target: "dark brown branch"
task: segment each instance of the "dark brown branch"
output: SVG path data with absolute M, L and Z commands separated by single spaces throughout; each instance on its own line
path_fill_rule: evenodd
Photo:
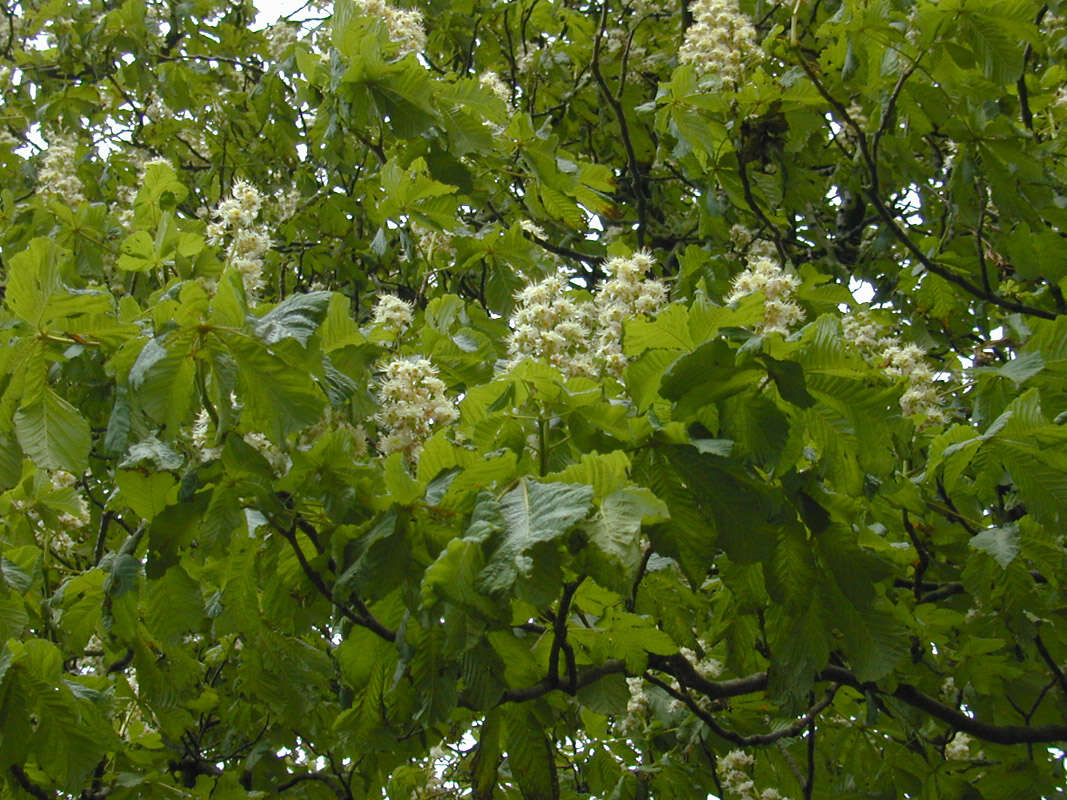
M 10 772 L 15 779 L 16 783 L 26 792 L 39 800 L 52 800 L 55 796 L 33 783 L 20 765 L 15 764 L 10 767 Z
M 561 649 L 566 643 L 567 629 L 567 619 L 572 598 L 582 579 L 564 584 L 563 591 L 558 610 L 553 620 L 553 637 L 550 651 L 548 669 L 548 679 L 559 686 L 559 657 Z M 574 693 L 576 678 L 573 662 L 573 650 L 571 650 L 568 660 L 568 690 Z
M 621 660 L 610 660 L 597 667 L 591 667 L 578 672 L 574 684 L 575 691 L 585 687 L 611 674 L 626 674 L 626 663 Z M 529 701 L 543 696 L 559 688 L 547 677 L 532 686 L 508 690 L 501 698 L 500 703 Z
M 643 180 L 631 138 L 628 124 L 622 104 L 611 91 L 600 69 L 599 60 L 603 36 L 606 24 L 609 4 L 608 0 L 603 0 L 600 20 L 594 44 L 591 69 L 597 84 L 617 119 L 627 156 L 628 166 L 637 205 L 638 224 L 636 233 L 639 247 L 644 247 L 647 224 L 647 211 Z
M 1035 644 L 1040 655 L 1055 677 L 1063 693 L 1067 696 L 1067 677 L 1047 649 L 1040 635 L 1035 635 Z
M 898 684 L 892 696 L 964 732 L 983 740 L 1001 744 L 1048 743 L 1067 741 L 1067 725 L 1055 725 L 1034 727 L 1020 726 L 999 726 L 981 722 L 937 701 L 910 684 Z M 698 691 L 713 699 L 722 699 L 767 690 L 768 676 L 766 672 L 760 672 L 741 678 L 725 681 L 709 681 L 698 674 L 681 655 L 665 656 L 649 655 L 649 667 L 673 675 L 684 686 Z M 818 674 L 817 680 L 833 682 L 867 692 L 888 693 L 879 689 L 876 685 L 862 682 L 846 669 L 830 665 Z
M 301 783 L 307 781 L 316 781 L 324 783 L 331 788 L 338 798 L 342 798 L 346 797 L 345 791 L 341 788 L 334 785 L 334 780 L 328 776 L 317 773 L 305 773 L 294 777 L 278 786 L 276 790 L 280 793 Z
M 271 524 L 290 544 L 305 575 L 320 594 L 328 600 L 344 616 L 354 624 L 369 630 L 386 640 L 392 642 L 396 641 L 396 633 L 383 625 L 373 617 L 366 605 L 356 597 L 352 599 L 355 610 L 339 600 L 325 583 L 321 575 L 310 566 L 295 537 L 295 528 L 287 529 L 279 525 L 272 519 Z
M 776 248 L 783 263 L 789 259 L 782 243 L 781 233 L 765 214 L 756 201 L 748 176 L 745 160 L 741 148 L 737 148 L 737 156 L 739 177 L 741 181 L 743 192 L 746 202 L 765 228 L 769 230 L 775 242 Z
M 902 522 L 918 555 L 918 562 L 914 569 L 913 592 L 917 601 L 920 601 L 920 595 L 923 583 L 923 579 L 930 562 L 929 552 L 918 536 L 911 522 L 906 510 L 902 510 Z
M 679 691 L 652 675 L 644 675 L 645 679 L 652 683 L 683 703 L 720 736 L 740 746 L 757 746 L 771 744 L 781 739 L 796 737 L 812 724 L 817 716 L 832 702 L 838 688 L 835 684 L 828 689 L 825 697 L 815 704 L 792 724 L 767 733 L 745 736 L 721 727 L 714 718 L 699 706 L 688 692 Z

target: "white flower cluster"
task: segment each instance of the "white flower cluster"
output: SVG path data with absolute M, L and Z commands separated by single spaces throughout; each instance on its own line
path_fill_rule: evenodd
M 410 359 L 396 358 L 383 367 L 384 379 L 378 391 L 380 410 L 375 416 L 376 422 L 389 431 L 378 441 L 378 450 L 384 454 L 403 451 L 411 458 L 416 458 L 422 444 L 434 431 L 435 426 L 446 425 L 458 419 L 459 414 L 455 405 L 445 394 L 445 384 L 437 375 L 437 370 L 428 359 L 418 357 Z
M 487 89 L 498 98 L 506 103 L 510 104 L 511 98 L 511 91 L 496 71 L 488 70 L 479 75 L 479 83 L 481 87 Z
M 266 35 L 269 54 L 272 60 L 281 61 L 289 52 L 291 47 L 298 43 L 298 26 L 278 19 L 275 24 L 266 29 Z
M 787 336 L 791 328 L 804 320 L 804 312 L 791 296 L 800 283 L 797 277 L 784 271 L 778 263 L 769 257 L 760 256 L 733 279 L 731 292 L 724 299 L 727 304 L 735 304 L 745 297 L 758 292 L 764 295 L 764 318 L 757 328 L 761 333 L 779 333 Z
M 765 789 L 757 795 L 754 782 L 746 772 L 754 763 L 753 757 L 741 750 L 733 750 L 718 760 L 718 765 L 721 782 L 724 788 L 735 795 L 740 800 L 787 800 L 778 790 L 771 788 Z
M 772 241 L 758 237 L 756 233 L 741 224 L 734 224 L 730 229 L 729 233 L 732 245 L 737 253 L 749 259 L 754 259 L 761 257 L 774 258 L 777 254 L 776 247 Z
M 390 40 L 398 44 L 400 54 L 405 55 L 411 52 L 419 52 L 425 49 L 426 35 L 423 24 L 423 16 L 420 11 L 412 9 L 401 9 L 390 5 L 383 0 L 356 0 L 357 4 L 365 14 L 384 23 L 388 31 Z
M 445 230 L 440 231 L 425 227 L 416 222 L 411 222 L 410 231 L 414 241 L 416 250 L 428 261 L 432 259 L 435 253 L 450 254 L 454 253 L 453 232 Z
M 600 372 L 619 376 L 628 362 L 622 350 L 623 321 L 627 319 L 655 314 L 667 303 L 667 288 L 661 281 L 646 279 L 644 274 L 655 264 L 652 255 L 642 251 L 627 258 L 615 257 L 606 261 L 602 268 L 607 278 L 596 290 L 592 302 L 576 302 L 566 293 L 569 285 L 565 273 L 559 272 L 537 283 L 529 285 L 517 294 L 518 306 L 510 320 L 512 332 L 508 340 L 509 359 L 508 368 L 528 357 L 544 359 L 567 375 L 596 377 Z
M 970 750 L 972 739 L 968 734 L 961 732 L 957 732 L 949 742 L 945 746 L 944 752 L 946 760 L 969 760 L 974 759 L 981 760 L 985 758 L 984 752 L 979 751 L 973 755 Z
M 592 356 L 589 351 L 590 325 L 588 304 L 576 302 L 566 294 L 568 283 L 566 273 L 558 272 L 540 281 L 525 287 L 515 296 L 519 303 L 510 319 L 511 332 L 507 342 L 510 359 L 506 365 L 507 369 L 528 357 L 542 358 L 568 375 L 594 376 L 596 371 Z
M 748 18 L 739 11 L 736 0 L 698 0 L 691 6 L 694 22 L 686 31 L 679 53 L 679 62 L 685 64 L 692 64 L 701 75 L 717 78 L 720 83 L 728 81 L 738 83 L 742 78 L 745 63 L 758 49 L 755 30 Z
M 44 194 L 55 196 L 71 207 L 85 202 L 84 187 L 76 173 L 77 155 L 77 142 L 74 136 L 62 131 L 54 131 L 47 137 L 48 145 L 41 158 L 41 164 L 37 176 L 39 187 Z
M 620 722 L 620 730 L 625 735 L 637 732 L 643 729 L 649 706 L 649 698 L 645 690 L 645 683 L 643 677 L 627 677 L 626 681 L 630 694 L 627 704 L 626 715 Z
M 201 409 L 192 427 L 190 440 L 194 451 L 199 461 L 203 463 L 217 459 L 221 456 L 221 448 L 212 445 L 213 439 L 211 431 L 211 419 L 207 409 Z
M 397 334 L 403 333 L 411 324 L 413 320 L 413 306 L 395 295 L 382 295 L 378 299 L 373 310 L 372 325 L 393 328 Z
M 346 433 L 353 448 L 353 454 L 356 459 L 362 459 L 366 457 L 368 450 L 368 441 L 366 431 L 362 424 L 354 425 L 350 422 L 345 412 L 331 405 L 326 407 L 320 420 L 316 423 L 304 429 L 300 434 L 296 444 L 296 449 L 304 451 L 310 450 L 321 436 L 331 431 L 342 431 Z
M 944 424 L 948 418 L 943 407 L 935 378 L 936 373 L 926 360 L 922 348 L 912 343 L 903 344 L 899 338 L 892 336 L 883 336 L 881 328 L 867 313 L 859 312 L 844 316 L 841 327 L 846 338 L 853 343 L 868 360 L 881 365 L 889 377 L 906 379 L 907 387 L 900 399 L 901 412 L 906 416 L 918 414 L 924 416 L 929 424 Z
M 244 441 L 263 456 L 270 466 L 274 473 L 282 475 L 286 474 L 292 466 L 292 461 L 284 452 L 267 438 L 264 434 L 256 432 L 250 432 L 243 435 Z
M 547 238 L 545 230 L 541 226 L 529 219 L 522 219 L 519 224 L 521 229 L 532 236 L 536 238 L 544 239 Z
M 596 314 L 595 356 L 609 374 L 620 375 L 628 361 L 622 351 L 623 320 L 641 316 L 651 316 L 658 312 L 667 303 L 667 290 L 663 281 L 646 279 L 645 275 L 654 265 L 654 260 L 649 252 L 641 251 L 628 258 L 616 257 L 608 260 L 601 268 L 610 277 L 599 286 L 594 298 L 594 307 Z
M 265 227 L 256 225 L 256 219 L 262 206 L 262 197 L 257 188 L 247 181 L 238 180 L 233 185 L 230 197 L 221 201 L 213 213 L 214 221 L 207 226 L 208 244 L 219 245 L 230 235 L 230 241 L 227 252 L 227 261 L 241 273 L 246 291 L 251 295 L 257 295 L 264 285 L 263 268 L 263 257 L 269 250 L 271 241 Z
M 712 680 L 717 678 L 722 674 L 723 666 L 720 661 L 707 655 L 703 658 L 699 658 L 694 650 L 684 647 L 678 651 L 694 668 L 699 675 L 706 680 Z M 702 650 L 706 653 L 707 644 L 701 640 L 699 643 Z

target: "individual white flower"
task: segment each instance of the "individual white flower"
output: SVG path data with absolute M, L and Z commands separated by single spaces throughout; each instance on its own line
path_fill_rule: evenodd
M 411 325 L 413 318 L 413 306 L 395 295 L 386 294 L 379 297 L 374 307 L 372 318 L 372 324 L 376 326 L 385 326 L 395 329 L 398 333 L 402 332 Z
M 701 75 L 715 78 L 720 82 L 738 83 L 742 78 L 745 65 L 759 49 L 754 28 L 749 19 L 739 11 L 736 0 L 698 0 L 690 6 L 694 22 L 686 31 L 679 53 L 679 63 L 692 64 Z

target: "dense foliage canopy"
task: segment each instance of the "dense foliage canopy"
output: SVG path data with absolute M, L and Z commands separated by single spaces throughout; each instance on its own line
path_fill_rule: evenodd
M 18 798 L 705 798 L 1014 798 L 1062 794 L 1067 733 L 1067 135 L 1067 3 L 1023 0 L 430 0 L 408 7 L 367 0 L 314 4 L 264 27 L 244 0 L 2 0 L 0 17 L 0 795 Z

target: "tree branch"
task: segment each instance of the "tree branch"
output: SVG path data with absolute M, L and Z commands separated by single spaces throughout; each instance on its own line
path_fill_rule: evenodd
M 338 609 L 342 615 L 358 626 L 368 629 L 387 641 L 394 642 L 397 634 L 380 623 L 371 613 L 368 607 L 357 597 L 351 598 L 356 610 L 337 599 L 324 581 L 321 575 L 311 567 L 296 539 L 295 528 L 287 529 L 277 524 L 276 520 L 270 519 L 271 524 L 291 545 L 299 563 L 306 576 L 319 593 Z
M 1067 677 L 1048 651 L 1040 635 L 1038 633 L 1035 637 L 1035 644 L 1040 655 L 1055 677 L 1063 693 L 1067 696 Z
M 32 782 L 20 765 L 15 764 L 10 767 L 10 772 L 13 776 L 17 784 L 26 792 L 39 800 L 52 800 L 56 796 L 46 791 Z
M 892 234 L 924 269 L 963 289 L 973 296 L 1010 311 L 1051 320 L 1057 319 L 1056 313 L 1020 303 L 984 290 L 964 277 L 938 264 L 928 257 L 902 228 L 897 223 L 894 215 L 886 206 L 881 196 L 877 166 L 865 133 L 839 101 L 830 94 L 805 58 L 800 55 L 798 62 L 819 93 L 853 129 L 860 147 L 861 155 L 870 178 L 870 185 L 865 189 L 868 199 Z
M 639 248 L 644 246 L 647 226 L 647 212 L 643 181 L 630 134 L 624 110 L 620 102 L 610 90 L 600 70 L 599 61 L 601 46 L 606 24 L 609 4 L 608 0 L 603 0 L 600 20 L 594 44 L 591 69 L 597 84 L 617 119 L 628 160 L 628 170 L 630 174 L 637 206 L 638 224 L 636 233 Z

